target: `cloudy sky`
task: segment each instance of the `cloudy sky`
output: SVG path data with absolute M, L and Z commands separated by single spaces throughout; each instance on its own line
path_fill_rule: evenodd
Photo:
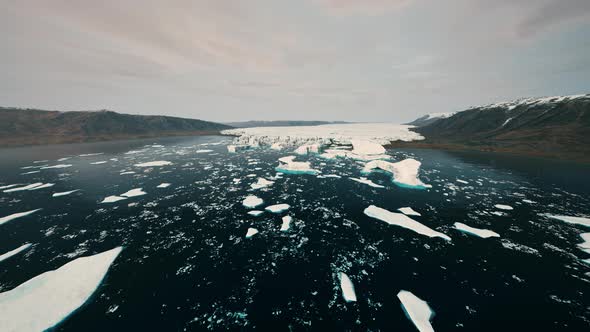
M 403 122 L 426 113 L 460 110 L 470 106 L 528 96 L 588 93 L 590 88 L 590 0 L 201 0 L 51 0 L 0 0 L 0 105 L 65 110 L 109 109 L 132 114 L 164 114 L 217 121 L 295 119 Z

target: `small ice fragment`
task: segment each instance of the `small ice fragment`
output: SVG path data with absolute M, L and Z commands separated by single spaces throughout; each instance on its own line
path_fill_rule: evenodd
M 292 217 L 290 216 L 284 216 L 282 219 L 282 224 L 280 230 L 281 231 L 285 231 L 289 230 L 291 221 L 292 221 Z
M 251 210 L 253 211 L 249 211 L 248 214 L 257 217 L 255 216 L 259 216 L 264 213 L 264 211 L 256 210 Z
M 17 213 L 12 214 L 4 217 L 0 217 L 0 225 L 8 222 L 15 219 L 30 215 L 42 209 L 36 209 L 34 210 L 33 210 Z
M 246 235 L 246 238 L 249 238 L 258 233 L 258 230 L 254 228 L 248 228 Z
M 590 227 L 590 218 L 584 217 L 567 216 L 563 215 L 554 215 L 546 214 L 545 216 L 549 218 L 560 220 L 571 224 L 576 224 L 588 227 Z
M 473 235 L 483 238 L 496 237 L 500 237 L 500 235 L 490 230 L 474 228 L 462 223 L 457 222 L 453 224 L 455 228 L 460 231 Z
M 255 190 L 271 186 L 273 183 L 274 185 L 274 181 L 271 181 L 267 180 L 264 178 L 259 177 L 256 183 L 251 184 L 251 188 Z
M 529 204 L 534 204 L 538 202 L 536 202 L 531 200 L 525 199 L 524 199 L 521 201 Z
M 159 188 L 166 188 L 170 186 L 172 184 L 168 183 L 161 183 L 161 184 L 156 187 Z
M 421 216 L 421 214 L 417 212 L 410 207 L 401 207 L 403 208 L 399 208 L 398 210 L 406 215 Z
M 357 300 L 353 283 L 352 282 L 346 274 L 342 272 L 339 273 L 340 285 L 343 297 L 346 302 L 356 302 Z
M 404 311 L 407 316 L 413 323 L 417 329 L 421 332 L 435 332 L 430 322 L 433 315 L 433 311 L 432 310 L 427 303 L 408 291 L 403 290 L 396 294 L 401 303 Z
M 114 196 L 109 196 L 103 199 L 104 200 L 99 203 L 113 203 L 119 201 L 127 199 L 125 198 L 127 197 L 123 197 L 112 195 Z
M 263 199 L 260 198 L 254 195 L 249 195 L 243 200 L 242 204 L 247 208 L 256 208 L 256 207 L 261 205 L 264 203 Z
M 96 162 L 92 162 L 89 164 L 94 165 L 98 165 L 107 163 L 107 161 L 98 161 Z
M 370 180 L 364 177 L 358 178 L 356 178 L 350 177 L 350 179 L 356 182 L 368 185 L 375 188 L 386 188 L 382 185 L 377 184 Z
M 120 175 L 124 175 L 135 174 L 135 172 L 133 171 L 124 171 L 126 172 L 121 172 Z
M 150 167 L 165 166 L 172 165 L 172 163 L 168 161 L 150 161 L 152 162 L 148 162 L 136 164 L 133 166 L 140 167 Z
M 131 190 L 130 190 L 125 193 L 121 194 L 120 196 L 126 197 L 130 198 L 131 197 L 141 196 L 146 194 L 146 192 L 142 191 L 142 188 L 136 188 Z
M 197 154 L 202 153 L 206 153 L 213 152 L 213 150 L 207 149 L 198 149 L 200 150 L 196 150 L 196 152 Z
M 55 169 L 68 168 L 72 166 L 71 164 L 59 164 L 57 165 L 41 167 L 40 169 Z
M 43 185 L 43 183 L 39 182 L 37 183 L 35 183 L 21 187 L 12 188 L 4 190 L 3 192 L 7 193 L 19 191 L 29 190 L 36 187 Z
M 9 258 L 31 247 L 31 243 L 27 243 L 17 248 L 5 253 L 1 255 L 0 256 L 0 262 Z
M 391 212 L 387 210 L 371 205 L 364 210 L 365 215 L 385 222 L 391 225 L 394 225 L 409 229 L 417 233 L 431 237 L 439 237 L 444 239 L 448 241 L 452 241 L 450 237 L 442 233 L 436 231 L 414 220 L 403 214 Z
M 510 205 L 497 204 L 495 205 L 494 205 L 497 209 L 506 210 L 513 210 L 513 207 L 509 206 Z
M 265 208 L 265 210 L 270 212 L 273 213 L 281 213 L 289 209 L 291 205 L 287 204 L 275 204 L 277 205 L 272 205 Z
M 78 189 L 75 190 L 63 192 L 58 192 L 53 194 L 52 197 L 59 197 L 68 195 L 78 191 L 80 190 Z

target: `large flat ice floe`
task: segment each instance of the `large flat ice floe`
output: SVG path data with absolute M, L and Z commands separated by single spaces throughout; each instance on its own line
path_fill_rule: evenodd
M 357 301 L 357 299 L 353 283 L 352 282 L 348 276 L 345 273 L 341 272 L 339 273 L 340 285 L 343 297 L 346 302 L 353 302 Z
M 254 195 L 249 195 L 244 199 L 242 203 L 244 207 L 249 208 L 255 208 L 263 204 L 264 203 L 263 199 L 260 198 Z
M 6 223 L 15 219 L 27 216 L 32 214 L 42 209 L 36 209 L 32 210 L 23 212 L 15 213 L 4 217 L 0 217 L 0 225 Z
M 156 167 L 172 165 L 173 164 L 169 161 L 150 161 L 152 162 L 139 163 L 134 165 L 134 166 L 139 167 Z
M 430 322 L 433 316 L 433 312 L 428 303 L 419 298 L 412 293 L 408 291 L 403 290 L 396 294 L 401 303 L 404 311 L 406 315 L 420 332 L 435 332 Z
M 30 242 L 25 244 L 17 248 L 5 253 L 1 255 L 0 256 L 0 262 L 5 260 L 21 252 L 30 248 L 31 246 Z
M 455 228 L 460 231 L 466 233 L 477 236 L 483 238 L 495 237 L 499 237 L 501 236 L 497 233 L 490 230 L 474 228 L 462 223 L 456 222 L 454 225 Z
M 275 170 L 278 172 L 288 174 L 308 174 L 315 175 L 320 172 L 311 168 L 310 162 L 298 162 L 293 160 L 297 157 L 295 156 L 286 156 L 288 157 L 283 157 L 279 159 L 279 166 L 277 166 Z
M 393 182 L 399 186 L 408 188 L 421 189 L 430 188 L 433 186 L 423 183 L 418 177 L 419 170 L 421 163 L 414 159 L 406 159 L 399 162 L 393 163 L 381 160 L 374 160 L 367 163 L 364 167 L 362 171 L 363 174 L 368 174 L 376 170 L 380 170 L 391 174 L 392 176 Z
M 78 258 L 66 264 L 55 270 L 46 272 L 31 279 L 11 290 L 0 294 L 0 324 L 2 331 L 9 332 L 43 331 L 52 328 L 64 320 L 87 301 L 100 285 L 111 265 L 121 251 L 121 246 L 92 256 Z
M 112 195 L 114 196 L 109 196 L 103 199 L 100 203 L 113 203 L 119 201 L 127 199 L 125 198 L 127 197 L 123 197 Z
M 545 214 L 546 217 L 562 221 L 567 223 L 581 225 L 586 227 L 590 227 L 590 218 L 584 217 L 567 216 L 563 215 L 557 215 Z
M 399 213 L 391 212 L 373 205 L 371 205 L 364 210 L 364 214 L 372 218 L 378 219 L 391 225 L 394 225 L 409 229 L 419 234 L 425 235 L 429 237 L 439 237 L 444 239 L 448 241 L 452 241 L 450 237 L 442 233 L 436 231 L 414 220 L 403 214 Z
M 272 213 L 281 213 L 289 209 L 291 205 L 287 204 L 283 203 L 284 204 L 278 204 L 269 206 L 264 209 Z
M 254 191 L 255 190 L 263 188 L 268 187 L 274 184 L 274 181 L 271 181 L 261 177 L 259 178 L 258 178 L 256 183 L 251 184 L 250 188 L 251 187 Z

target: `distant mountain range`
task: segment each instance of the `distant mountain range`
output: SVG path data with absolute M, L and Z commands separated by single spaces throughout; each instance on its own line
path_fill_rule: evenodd
M 84 111 L 70 112 L 48 111 L 34 109 L 0 108 L 0 146 L 9 146 L 85 142 L 124 139 L 156 137 L 161 136 L 174 136 L 216 134 L 221 130 L 232 128 L 227 125 L 199 120 L 164 116 L 150 116 L 122 114 L 111 111 Z
M 424 116 L 408 124 L 417 126 L 413 130 L 425 136 L 426 140 L 413 144 L 417 146 L 456 149 L 469 149 L 512 152 L 542 156 L 547 156 L 584 161 L 590 161 L 590 94 L 583 95 L 520 99 L 515 101 L 473 107 L 461 112 Z
M 330 124 L 345 124 L 349 122 L 337 121 L 332 122 L 328 121 L 310 121 L 288 120 L 279 120 L 277 121 L 256 121 L 234 122 L 224 123 L 224 124 L 237 128 L 265 127 L 272 127 L 295 126 L 314 126 Z

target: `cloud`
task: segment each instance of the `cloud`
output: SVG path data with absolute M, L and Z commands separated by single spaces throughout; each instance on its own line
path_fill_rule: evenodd
M 375 15 L 384 14 L 389 11 L 398 9 L 404 7 L 415 0 L 317 0 L 326 8 L 335 13 L 349 15 L 358 14 Z
M 565 23 L 570 23 L 579 20 L 590 18 L 590 0 L 552 0 L 543 2 L 538 0 L 534 1 L 531 0 L 530 4 L 531 6 L 530 10 L 517 27 L 518 34 L 525 37 L 534 35 L 549 27 Z

